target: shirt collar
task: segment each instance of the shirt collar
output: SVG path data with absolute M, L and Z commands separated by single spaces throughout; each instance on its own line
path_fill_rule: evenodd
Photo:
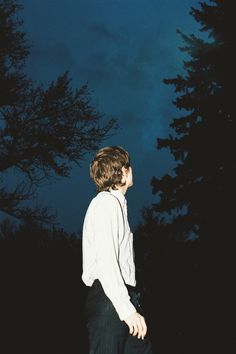
M 119 189 L 115 190 L 113 189 L 111 189 L 109 190 L 111 194 L 112 194 L 118 198 L 120 202 L 122 207 L 124 208 L 126 205 L 127 201 L 124 195 Z

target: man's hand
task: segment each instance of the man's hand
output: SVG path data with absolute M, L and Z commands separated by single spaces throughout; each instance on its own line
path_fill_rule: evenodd
M 144 317 L 137 312 L 132 313 L 128 318 L 124 319 L 125 323 L 128 325 L 130 334 L 131 334 L 134 336 L 138 335 L 139 340 L 141 337 L 143 340 L 147 332 L 147 326 Z

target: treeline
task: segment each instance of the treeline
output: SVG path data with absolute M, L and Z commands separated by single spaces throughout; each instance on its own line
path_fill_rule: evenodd
M 82 268 L 82 242 L 79 234 L 69 234 L 62 229 L 55 228 L 49 229 L 37 224 L 23 224 L 17 227 L 5 220 L 0 226 L 0 271 L 1 285 L 0 302 L 1 336 L 0 348 L 2 353 L 7 354 L 55 353 L 64 354 L 88 353 L 88 346 L 84 315 L 84 303 L 88 289 L 81 280 Z M 139 226 L 134 235 L 134 244 L 137 284 L 142 294 L 142 302 L 145 312 L 154 352 L 168 354 L 172 352 L 179 353 L 207 353 L 213 349 L 217 350 L 224 339 L 228 337 L 231 342 L 225 343 L 225 347 L 232 346 L 232 337 L 230 320 L 233 315 L 230 298 L 225 296 L 233 285 L 232 273 L 224 273 L 225 266 L 219 267 L 218 254 L 209 253 L 200 239 L 193 241 L 178 241 L 165 232 L 165 228 L 151 220 L 149 215 L 149 221 Z
M 0 257 L 1 280 L 0 313 L 2 327 L 1 338 L 2 353 L 78 353 L 86 353 L 86 338 L 83 314 L 83 302 L 85 297 L 86 287 L 82 285 L 81 274 L 81 241 L 72 234 L 67 234 L 64 230 L 55 228 L 51 230 L 35 225 L 22 225 L 17 228 L 5 221 L 1 226 Z
M 1 226 L 0 257 L 1 281 L 1 291 L 0 312 L 2 328 L 1 353 L 46 353 L 71 354 L 80 353 L 84 354 L 88 353 L 87 336 L 84 318 L 84 305 L 87 289 L 81 279 L 82 267 L 81 239 L 78 235 L 66 233 L 63 229 L 48 229 L 36 224 L 23 224 L 17 227 L 5 220 Z M 198 300 L 202 289 L 200 269 L 201 252 L 198 242 L 181 243 L 168 239 L 164 233 L 154 228 L 148 230 L 149 237 L 145 236 L 146 228 L 140 226 L 135 235 L 135 252 L 138 286 L 142 292 L 142 300 L 145 310 L 155 352 L 169 353 L 174 350 L 178 353 L 190 351 L 196 353 L 197 346 L 193 342 L 199 330 L 199 326 L 203 325 L 200 315 L 202 302 Z

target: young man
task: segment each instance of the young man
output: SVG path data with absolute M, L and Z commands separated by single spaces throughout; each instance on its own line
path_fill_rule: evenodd
M 152 354 L 151 344 L 147 335 L 147 327 L 142 308 L 137 300 L 138 294 L 135 288 L 136 284 L 133 245 L 133 235 L 130 229 L 127 216 L 127 208 L 125 196 L 127 189 L 133 185 L 133 179 L 128 152 L 120 147 L 115 146 L 103 148 L 97 153 L 90 166 L 90 175 L 97 186 L 99 193 L 92 199 L 84 219 L 82 244 L 83 260 L 83 268 L 82 279 L 85 284 L 90 287 L 87 297 L 85 307 L 86 322 L 89 338 L 89 354 Z

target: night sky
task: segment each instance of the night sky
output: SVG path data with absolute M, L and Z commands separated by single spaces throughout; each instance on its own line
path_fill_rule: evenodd
M 27 74 L 39 84 L 46 85 L 68 69 L 74 87 L 79 87 L 87 82 L 92 93 L 94 107 L 105 114 L 104 121 L 112 116 L 118 117 L 120 127 L 116 134 L 103 142 L 101 146 L 114 145 L 121 145 L 130 152 L 134 176 L 134 186 L 126 193 L 131 228 L 135 227 L 141 219 L 140 209 L 156 201 L 157 197 L 152 195 L 150 181 L 153 175 L 158 177 L 170 172 L 175 163 L 167 150 L 156 150 L 156 137 L 166 137 L 170 131 L 168 127 L 171 120 L 181 114 L 171 105 L 174 98 L 174 88 L 163 84 L 161 80 L 183 73 L 183 53 L 177 49 L 183 44 L 180 37 L 176 32 L 177 28 L 187 34 L 194 33 L 199 36 L 199 26 L 189 14 L 190 6 L 198 7 L 198 1 L 194 0 L 27 0 L 20 0 L 24 7 L 20 14 L 24 21 L 23 30 L 26 31 L 28 40 L 31 46 L 31 52 L 26 64 Z M 81 168 L 74 167 L 70 178 L 62 178 L 50 185 L 39 190 L 38 201 L 57 211 L 57 217 L 60 225 L 68 231 L 80 231 L 85 213 L 90 200 L 96 193 L 95 187 L 89 176 L 89 164 L 93 155 L 89 153 Z

